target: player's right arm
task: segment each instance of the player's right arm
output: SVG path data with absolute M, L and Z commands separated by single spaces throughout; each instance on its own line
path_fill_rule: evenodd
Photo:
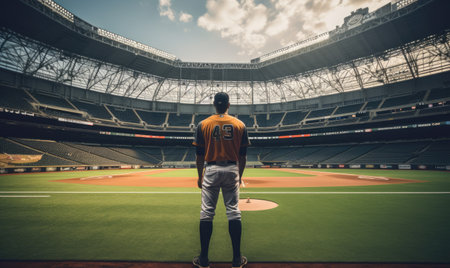
M 239 182 L 241 185 L 242 181 L 242 178 L 244 170 L 246 165 L 247 155 L 247 148 L 250 144 L 246 127 L 244 127 L 244 129 L 241 142 L 241 146 L 239 152 L 239 159 L 238 163 L 239 173 Z
M 198 188 L 202 188 L 203 175 L 205 158 L 205 143 L 202 130 L 202 126 L 200 122 L 196 130 L 195 139 L 193 144 L 196 146 L 196 165 L 198 173 L 198 179 L 197 184 Z
M 197 153 L 196 158 L 196 163 L 198 174 L 198 179 L 197 184 L 198 188 L 202 189 L 203 174 L 205 158 L 204 154 L 202 155 L 198 155 Z
M 239 182 L 241 185 L 242 181 L 242 178 L 243 174 L 246 164 L 246 155 L 240 155 L 239 158 Z

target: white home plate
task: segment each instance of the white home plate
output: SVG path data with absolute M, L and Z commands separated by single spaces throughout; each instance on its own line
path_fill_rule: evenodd
M 242 211 L 256 211 L 267 210 L 275 208 L 279 205 L 278 204 L 274 202 L 265 200 L 253 199 L 247 198 L 245 199 L 240 199 L 239 202 L 239 209 Z

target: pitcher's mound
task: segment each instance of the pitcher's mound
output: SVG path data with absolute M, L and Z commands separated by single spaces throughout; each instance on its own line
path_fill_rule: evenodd
M 278 204 L 274 202 L 265 200 L 253 199 L 247 198 L 245 199 L 240 199 L 239 202 L 239 209 L 242 211 L 256 211 L 267 210 L 275 208 L 279 205 Z

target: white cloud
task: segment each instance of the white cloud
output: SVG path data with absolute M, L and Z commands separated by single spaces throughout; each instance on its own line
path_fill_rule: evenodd
M 160 16 L 166 16 L 170 19 L 169 20 L 173 21 L 175 20 L 175 16 L 173 11 L 171 7 L 171 0 L 159 0 L 159 8 Z
M 389 2 L 389 0 L 342 0 L 338 1 L 322 0 L 271 0 L 267 2 L 252 0 L 207 0 L 206 5 L 207 12 L 198 18 L 197 25 L 205 30 L 219 33 L 221 37 L 239 48 L 239 55 L 246 55 L 250 57 L 269 52 L 282 47 L 331 30 L 343 23 L 343 19 L 356 9 L 368 7 L 370 12 Z
M 272 21 L 271 21 L 265 32 L 266 34 L 270 36 L 274 36 L 278 34 L 283 32 L 288 29 L 289 25 L 289 17 L 285 16 L 285 15 L 281 13 L 276 16 L 276 18 Z
M 235 35 L 242 31 L 241 27 L 246 14 L 245 10 L 243 10 L 239 3 L 235 0 L 208 0 L 207 5 L 208 13 L 205 14 L 198 19 L 198 25 L 203 28 L 209 31 L 217 31 L 221 32 L 221 37 L 227 37 Z
M 192 15 L 187 13 L 181 12 L 180 13 L 179 20 L 182 22 L 186 23 L 192 21 Z
M 263 47 L 266 43 L 266 36 L 262 34 L 267 22 L 267 7 L 261 4 L 256 5 L 253 0 L 244 0 L 240 2 L 236 0 L 207 0 L 206 8 L 208 12 L 200 17 L 197 22 L 198 26 L 207 30 L 219 32 L 222 38 L 226 39 L 231 43 L 241 48 L 240 54 L 244 53 L 251 54 L 257 49 Z

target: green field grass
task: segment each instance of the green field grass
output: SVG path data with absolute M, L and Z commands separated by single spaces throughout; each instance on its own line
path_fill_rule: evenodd
M 450 173 L 434 171 L 346 170 L 318 170 L 322 171 L 360 174 L 418 180 L 424 183 L 397 184 L 373 186 L 309 188 L 243 188 L 240 196 L 270 200 L 278 203 L 279 207 L 271 210 L 255 212 L 243 212 L 243 229 L 242 250 L 251 262 L 266 261 L 325 262 L 450 262 Z M 200 205 L 200 191 L 195 188 L 165 188 L 102 186 L 60 183 L 53 180 L 132 172 L 129 170 L 111 170 L 107 171 L 45 173 L 0 176 L 0 260 L 99 260 L 176 261 L 189 262 L 199 251 L 198 224 Z M 227 222 L 223 205 L 219 199 L 211 245 L 210 258 L 212 262 L 231 260 L 231 244 L 229 240 Z M 271 176 L 288 176 L 283 171 L 256 169 L 247 169 L 243 177 Z M 170 170 L 181 177 L 196 177 L 196 170 Z M 30 198 L 12 198 L 3 196 L 50 196 Z
M 284 171 L 277 170 L 263 169 L 246 169 L 243 176 L 246 177 L 309 177 L 314 175 L 305 174 L 301 174 Z M 151 177 L 192 177 L 197 178 L 198 174 L 196 169 L 180 169 L 176 170 L 171 170 L 163 173 L 159 173 L 147 175 Z

